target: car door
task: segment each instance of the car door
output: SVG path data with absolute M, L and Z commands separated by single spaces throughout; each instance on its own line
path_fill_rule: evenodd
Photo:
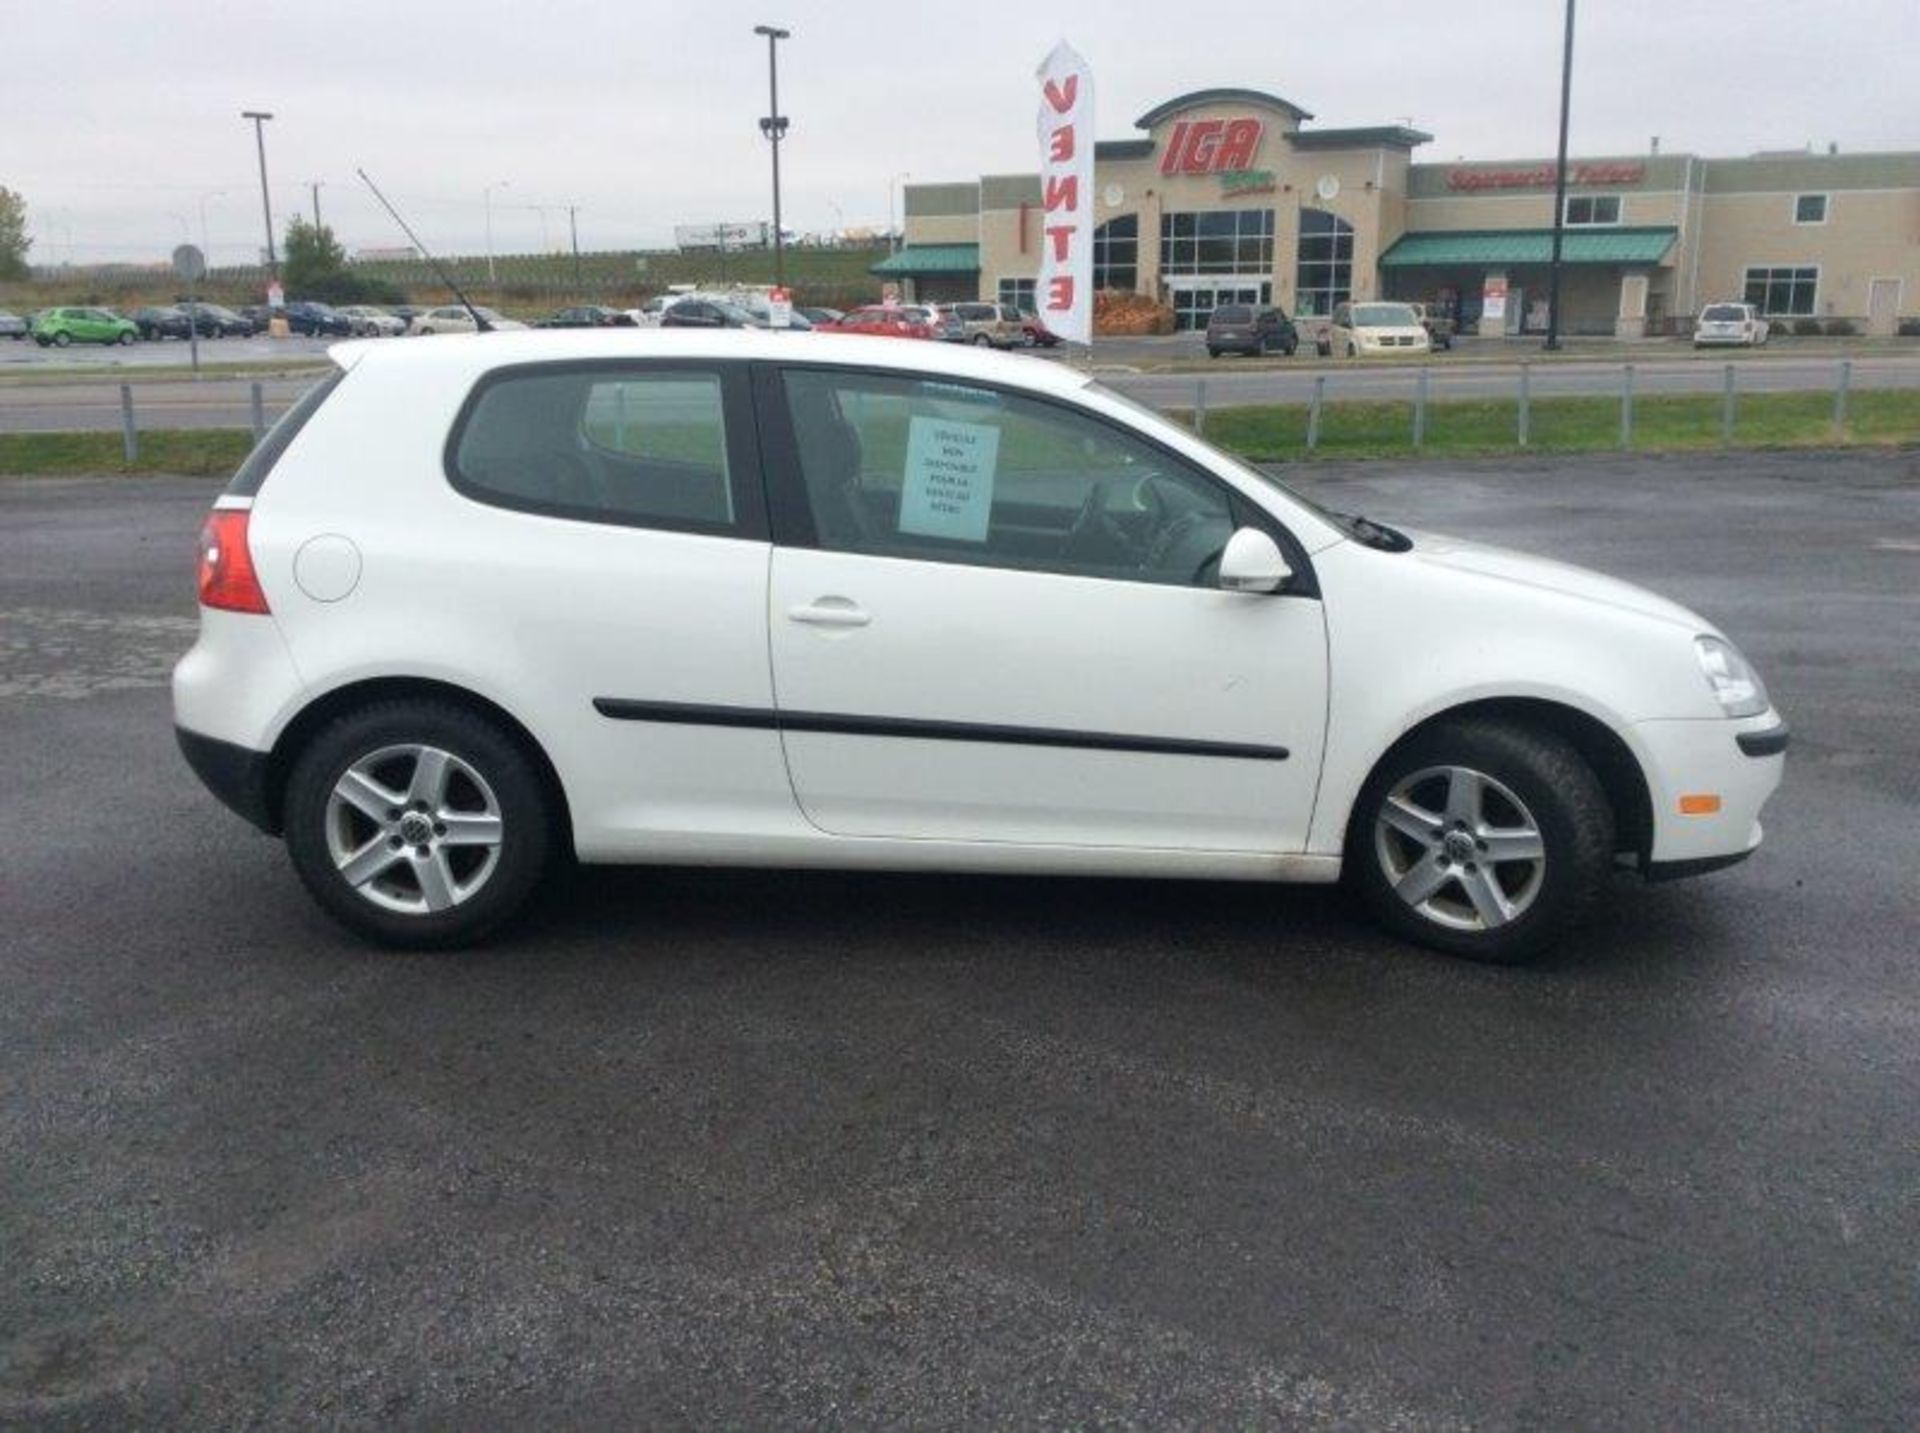
M 1075 405 L 941 379 L 796 365 L 764 373 L 756 387 L 776 530 L 770 596 L 772 675 L 794 795 L 814 825 L 845 836 L 1278 852 L 1303 850 L 1324 736 L 1327 683 L 1324 621 L 1302 554 L 1277 528 L 1301 578 L 1291 595 L 1223 592 L 1211 579 L 1221 548 L 1240 524 L 1271 524 L 1242 496 L 1149 438 Z
M 513 365 L 488 374 L 469 397 L 447 445 L 447 473 L 454 490 L 470 501 L 419 559 L 416 583 L 463 593 L 459 629 L 493 632 L 481 664 L 498 662 L 502 687 L 515 693 L 527 724 L 549 736 L 549 755 L 575 799 L 582 853 L 644 855 L 663 832 L 701 841 L 792 828 L 795 808 L 774 725 L 708 720 L 711 712 L 772 709 L 766 645 L 768 545 L 764 500 L 744 365 L 691 360 L 597 360 Z

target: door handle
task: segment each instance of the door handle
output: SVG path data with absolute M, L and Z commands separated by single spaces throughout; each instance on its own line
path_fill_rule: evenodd
M 818 599 L 811 604 L 797 605 L 789 608 L 788 617 L 794 622 L 826 627 L 862 627 L 870 624 L 872 616 L 856 604 L 845 598 L 830 597 Z

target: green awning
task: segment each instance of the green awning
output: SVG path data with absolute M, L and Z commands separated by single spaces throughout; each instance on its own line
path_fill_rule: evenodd
M 979 246 L 975 244 L 949 244 L 945 245 L 910 245 L 885 259 L 870 266 L 870 273 L 888 277 L 916 277 L 940 274 L 970 274 L 979 272 Z
M 1492 231 L 1420 231 L 1403 234 L 1379 259 L 1380 268 L 1431 267 L 1508 267 L 1545 265 L 1551 262 L 1552 229 Z M 1650 265 L 1660 263 L 1678 239 L 1675 227 L 1563 230 L 1562 263 L 1580 265 Z

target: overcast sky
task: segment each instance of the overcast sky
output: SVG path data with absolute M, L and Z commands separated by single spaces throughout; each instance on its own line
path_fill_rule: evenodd
M 1409 121 L 1437 137 L 1415 155 L 1429 161 L 1552 154 L 1563 7 L 1555 0 L 1118 0 L 1070 4 L 1033 0 L 378 0 L 0 0 L 0 183 L 26 194 L 37 262 L 160 257 L 204 228 L 216 263 L 251 259 L 263 232 L 252 128 L 238 112 L 264 108 L 275 225 L 311 202 L 305 181 L 320 180 L 322 214 L 348 249 L 404 243 L 353 175 L 364 165 L 434 248 L 481 251 L 489 184 L 498 253 L 564 245 L 567 204 L 577 204 L 583 249 L 667 243 L 674 223 L 768 216 L 768 151 L 754 123 L 767 107 L 766 49 L 753 24 L 781 24 L 781 105 L 793 124 L 782 151 L 787 222 L 801 231 L 886 222 L 890 175 L 949 180 L 1034 168 L 1034 69 L 1058 38 L 1068 38 L 1094 67 L 1100 136 L 1122 138 L 1150 105 L 1193 88 L 1239 84 L 1281 94 L 1332 127 Z M 1571 145 L 1577 154 L 1641 152 L 1655 133 L 1666 150 L 1726 154 L 1836 142 L 1845 150 L 1920 149 L 1914 66 L 1920 51 L 1920 0 L 1583 0 L 1578 27 Z

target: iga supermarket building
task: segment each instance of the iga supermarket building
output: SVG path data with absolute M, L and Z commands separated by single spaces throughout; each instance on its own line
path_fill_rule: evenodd
M 1544 330 L 1555 174 L 1551 158 L 1417 164 L 1413 154 L 1433 137 L 1411 127 L 1312 128 L 1310 113 L 1276 95 L 1246 88 L 1196 90 L 1154 107 L 1135 122 L 1141 135 L 1095 145 L 1094 287 L 1142 292 L 1172 306 L 1179 328 L 1200 327 L 1219 302 L 1274 303 L 1296 317 L 1324 317 L 1343 299 L 1423 300 L 1453 314 L 1464 330 L 1496 335 Z M 1660 151 L 1655 140 L 1647 153 L 1569 159 L 1563 248 L 1562 327 L 1567 333 L 1632 337 L 1687 332 L 1698 309 L 1713 301 L 1748 300 L 1776 320 L 1850 321 L 1860 333 L 1889 334 L 1920 309 L 1920 153 L 1793 152 L 1724 159 Z M 1044 212 L 1037 173 L 906 186 L 904 248 L 873 268 L 921 300 L 994 299 L 1031 308 Z

